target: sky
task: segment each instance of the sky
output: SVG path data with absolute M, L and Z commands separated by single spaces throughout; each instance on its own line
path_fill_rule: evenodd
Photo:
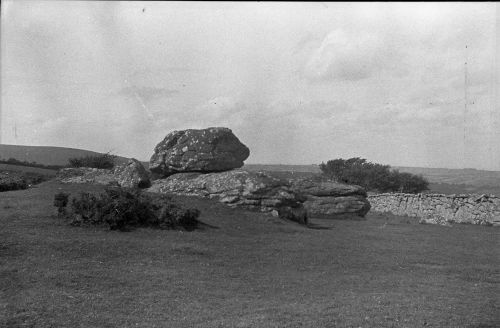
M 496 3 L 263 3 L 251 2 L 197 3 L 112 1 L 1 1 L 1 83 L 0 142 L 6 144 L 63 146 L 112 153 L 148 161 L 157 143 L 173 130 L 219 126 L 229 127 L 252 152 L 246 163 L 316 164 L 337 158 L 363 157 L 373 162 L 398 166 L 469 168 L 500 170 L 500 128 L 499 83 L 500 11 Z

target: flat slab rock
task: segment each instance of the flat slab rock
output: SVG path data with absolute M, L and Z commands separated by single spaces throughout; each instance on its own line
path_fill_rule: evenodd
M 278 208 L 285 207 L 297 208 L 302 207 L 302 203 L 305 199 L 291 189 L 287 182 L 259 172 L 250 172 L 242 170 L 233 170 L 223 172 L 202 174 L 200 173 L 180 173 L 172 175 L 166 178 L 153 181 L 152 186 L 146 190 L 152 192 L 168 193 L 199 196 L 217 199 L 221 202 L 229 205 L 264 211 L 271 211 Z
M 370 209 L 370 204 L 364 196 L 354 195 L 352 196 L 327 197 L 308 196 L 306 201 L 304 202 L 304 206 L 310 215 L 313 216 L 325 218 L 333 218 L 340 217 L 347 218 L 347 216 L 364 217 Z
M 297 192 L 303 194 L 306 198 L 304 205 L 309 215 L 313 217 L 338 219 L 337 218 L 345 219 L 350 218 L 357 219 L 362 218 L 367 214 L 371 207 L 367 198 L 367 194 L 364 188 L 356 185 L 350 185 L 328 180 L 299 179 L 291 181 L 292 188 Z
M 294 189 L 299 190 L 303 193 L 309 195 L 321 197 L 327 196 L 332 197 L 347 196 L 358 195 L 366 197 L 367 195 L 365 189 L 359 186 L 355 185 L 350 185 L 328 180 L 322 180 L 316 181 L 312 179 L 299 179 L 295 180 L 291 180 L 291 184 Z
M 155 148 L 154 153 L 151 158 L 149 168 L 154 173 L 163 177 L 182 172 L 219 172 L 242 167 L 250 153 L 249 148 L 244 145 L 233 133 L 229 128 L 219 127 L 213 127 L 205 129 L 193 129 L 174 131 L 168 134 Z

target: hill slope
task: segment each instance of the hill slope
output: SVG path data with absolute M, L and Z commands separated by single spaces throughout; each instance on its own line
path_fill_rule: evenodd
M 49 165 L 66 165 L 69 158 L 98 155 L 99 153 L 97 152 L 79 149 L 61 147 L 43 146 L 35 146 L 13 145 L 0 144 L 0 159 L 5 159 L 14 158 L 21 161 L 35 162 L 40 164 Z M 126 158 L 118 156 L 117 159 L 117 163 L 121 163 L 127 160 Z
M 490 171 L 471 169 L 457 169 L 435 168 L 404 167 L 403 167 L 394 167 L 402 172 L 406 172 L 414 174 L 421 174 L 433 183 L 463 184 L 470 185 L 475 185 L 496 186 L 500 185 L 500 171 Z

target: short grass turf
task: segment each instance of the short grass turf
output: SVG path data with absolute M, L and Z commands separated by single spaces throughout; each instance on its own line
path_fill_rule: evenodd
M 0 193 L 0 327 L 476 327 L 500 327 L 500 228 L 466 225 L 442 226 L 418 224 L 416 219 L 369 213 L 366 221 L 312 220 L 313 228 L 307 228 L 266 215 L 229 208 L 210 200 L 177 197 L 177 201 L 200 209 L 203 229 L 191 232 L 138 229 L 131 232 L 119 232 L 98 228 L 72 227 L 57 217 L 52 203 L 55 192 L 101 191 L 101 186 L 65 185 L 46 181 L 32 189 Z

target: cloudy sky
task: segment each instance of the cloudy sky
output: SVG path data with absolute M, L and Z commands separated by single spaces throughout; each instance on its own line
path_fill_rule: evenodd
M 372 161 L 391 165 L 459 168 L 464 167 L 500 170 L 500 108 L 498 104 L 500 60 L 497 55 L 500 35 L 499 12 L 495 3 L 359 3 L 208 3 L 60 1 L 1 1 L 1 142 L 6 144 L 51 145 L 102 151 L 148 160 L 155 145 L 171 130 L 217 126 L 228 126 L 252 151 L 247 163 L 313 164 L 336 158 L 362 157 Z M 467 85 L 465 81 L 465 61 L 467 65 Z

